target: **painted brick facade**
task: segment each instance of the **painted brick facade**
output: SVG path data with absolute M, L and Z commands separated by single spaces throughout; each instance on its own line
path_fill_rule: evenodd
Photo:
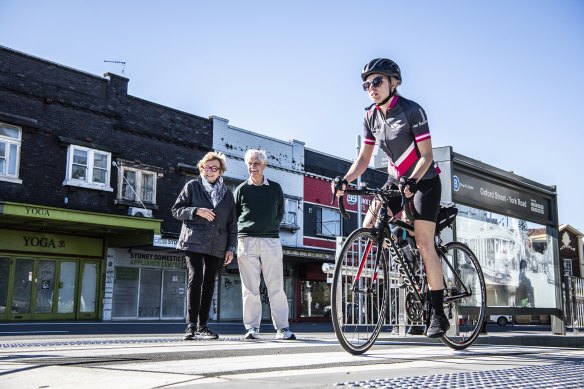
M 321 222 L 320 216 L 323 208 L 337 213 L 339 203 L 335 201 L 331 206 L 331 183 L 333 178 L 337 176 L 343 176 L 349 168 L 352 162 L 307 149 L 305 153 L 306 176 L 304 182 L 304 237 L 303 242 L 306 247 L 321 248 L 334 250 L 336 246 L 336 237 L 331 235 L 318 226 Z M 358 226 L 357 211 L 357 204 L 347 198 L 344 205 L 350 215 L 350 219 L 341 219 L 341 235 L 346 236 Z M 386 174 L 369 168 L 361 178 L 372 187 L 380 187 L 386 182 Z M 370 198 L 362 198 L 362 216 L 366 213 L 370 202 Z
M 229 125 L 227 119 L 213 116 L 213 146 L 215 150 L 222 152 L 227 156 L 228 171 L 224 174 L 225 179 L 230 181 L 233 188 L 248 178 L 247 168 L 243 160 L 245 153 L 248 149 L 260 149 L 265 150 L 268 158 L 268 167 L 265 171 L 266 177 L 279 183 L 282 187 L 285 197 L 296 200 L 298 204 L 297 210 L 289 210 L 296 213 L 296 228 L 281 228 L 280 235 L 283 245 L 295 247 L 302 247 L 303 223 L 302 202 L 304 187 L 304 143 L 296 140 L 288 142 L 272 138 Z

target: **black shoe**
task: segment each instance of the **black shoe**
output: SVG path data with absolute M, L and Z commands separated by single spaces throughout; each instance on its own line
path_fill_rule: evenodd
M 422 327 L 418 326 L 410 326 L 407 332 L 407 334 L 412 335 L 423 335 L 424 333 L 424 331 Z
M 204 327 L 199 327 L 196 332 L 196 336 L 201 339 L 210 340 L 218 339 L 219 335 L 215 333 L 206 326 Z
M 196 336 L 195 333 L 195 331 L 193 327 L 188 327 L 183 337 L 183 340 L 194 340 Z
M 439 338 L 443 336 L 450 327 L 450 324 L 447 318 L 441 316 L 433 315 L 431 319 L 430 325 L 427 330 L 426 335 L 429 338 Z

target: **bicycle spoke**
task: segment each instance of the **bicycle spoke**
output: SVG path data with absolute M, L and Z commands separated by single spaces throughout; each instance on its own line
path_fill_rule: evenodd
M 349 236 L 343 245 L 335 266 L 332 289 L 332 317 L 336 335 L 344 349 L 353 354 L 361 354 L 371 347 L 378 336 L 384 321 L 388 297 L 387 272 L 387 259 L 383 257 L 378 259 L 379 246 L 373 229 L 362 228 L 355 231 Z
M 485 316 L 486 302 L 486 292 L 483 274 L 477 259 L 470 249 L 462 243 L 453 242 L 445 245 L 446 251 L 439 253 L 442 259 L 445 288 L 445 299 L 444 309 L 451 323 L 451 329 L 441 339 L 445 344 L 454 349 L 463 349 L 471 345 L 477 338 L 482 328 Z

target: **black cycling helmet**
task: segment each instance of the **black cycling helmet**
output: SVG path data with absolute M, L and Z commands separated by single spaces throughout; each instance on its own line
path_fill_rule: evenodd
M 401 73 L 399 66 L 393 61 L 389 59 L 383 58 L 378 58 L 372 60 L 364 66 L 361 76 L 363 81 L 371 74 L 377 73 L 384 75 L 388 77 L 394 77 L 398 79 L 400 84 L 402 80 Z

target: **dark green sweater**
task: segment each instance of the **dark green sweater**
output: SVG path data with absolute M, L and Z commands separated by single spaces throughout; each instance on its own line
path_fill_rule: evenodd
M 283 192 L 281 186 L 276 182 L 268 180 L 269 185 L 264 185 L 258 186 L 250 184 L 246 181 L 238 186 L 234 194 L 236 206 L 238 237 L 262 237 L 279 238 L 279 227 L 284 214 L 284 201 Z

